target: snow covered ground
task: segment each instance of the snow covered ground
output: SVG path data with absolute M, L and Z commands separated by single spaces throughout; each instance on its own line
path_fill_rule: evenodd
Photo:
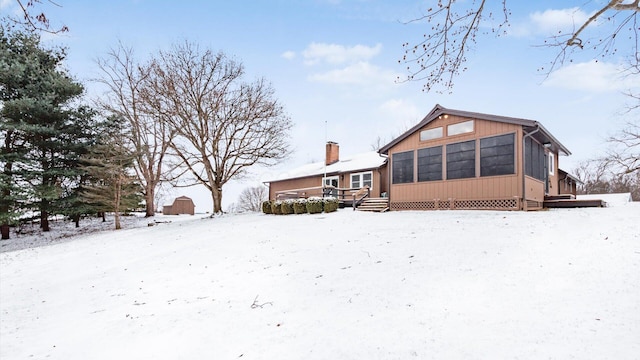
M 630 203 L 608 208 L 567 209 L 533 212 L 457 211 L 366 213 L 343 210 L 331 214 L 278 216 L 257 214 L 224 216 L 216 218 L 180 217 L 180 221 L 73 237 L 68 241 L 0 253 L 0 359 L 509 359 L 638 359 L 640 352 L 640 206 Z

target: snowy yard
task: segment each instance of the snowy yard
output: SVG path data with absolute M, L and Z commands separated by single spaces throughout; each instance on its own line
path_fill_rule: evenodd
M 365 213 L 345 209 L 331 214 L 275 216 L 258 214 L 227 216 L 211 219 L 184 217 L 170 223 L 78 236 L 61 243 L 0 253 L 0 358 L 5 359 L 526 359 L 638 359 L 640 352 L 640 207 L 638 203 L 600 209 L 568 209 L 534 212 L 457 211 Z

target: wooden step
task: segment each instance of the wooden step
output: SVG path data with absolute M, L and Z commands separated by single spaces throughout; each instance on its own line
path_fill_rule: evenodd
M 606 207 L 606 203 L 602 200 L 597 199 L 589 200 L 584 200 L 569 199 L 565 200 L 556 200 L 544 201 L 544 208 L 568 208 L 591 207 Z
M 362 211 L 379 212 L 383 212 L 389 210 L 388 198 L 371 198 L 365 200 L 362 204 L 357 207 L 357 210 Z
M 545 201 L 562 200 L 573 200 L 577 198 L 572 194 L 561 194 L 559 195 L 546 195 L 544 199 Z

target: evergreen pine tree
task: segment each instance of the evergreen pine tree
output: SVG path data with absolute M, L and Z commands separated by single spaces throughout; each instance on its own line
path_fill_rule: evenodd
M 111 117 L 106 121 L 103 132 L 100 136 L 98 141 L 82 159 L 82 168 L 88 176 L 88 181 L 82 185 L 80 193 L 86 204 L 99 212 L 113 212 L 115 219 L 115 229 L 121 229 L 120 214 L 138 207 L 142 198 L 140 185 L 135 182 L 135 177 L 131 175 L 134 158 L 134 154 L 126 147 L 127 140 L 125 131 L 123 129 L 123 119 L 116 117 Z
M 73 80 L 63 69 L 61 65 L 66 55 L 63 49 L 43 49 L 37 34 L 10 29 L 6 26 L 0 26 L 0 97 L 2 104 L 0 111 L 0 135 L 3 142 L 1 157 L 3 174 L 0 183 L 3 199 L 0 205 L 0 219 L 5 226 L 16 217 L 18 211 L 39 210 L 42 231 L 49 231 L 49 215 L 63 211 L 63 187 L 76 180 L 80 172 L 77 159 L 85 150 L 91 138 L 91 128 L 94 112 L 86 106 L 73 107 L 73 103 L 84 93 L 82 85 Z

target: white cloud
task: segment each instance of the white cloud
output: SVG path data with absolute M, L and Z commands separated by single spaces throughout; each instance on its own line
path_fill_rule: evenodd
M 396 131 L 398 135 L 409 129 L 420 121 L 425 115 L 414 103 L 403 99 L 392 99 L 385 102 L 379 106 L 380 113 L 385 119 L 393 124 L 392 128 Z
M 362 61 L 348 66 L 344 68 L 331 70 L 326 72 L 313 74 L 309 76 L 309 80 L 315 82 L 338 84 L 358 84 L 362 85 L 369 84 L 374 84 L 389 85 L 393 84 L 397 76 L 393 71 L 387 70 L 371 64 L 367 62 Z
M 624 77 L 620 66 L 615 64 L 592 60 L 587 62 L 572 64 L 561 68 L 551 73 L 549 77 L 544 83 L 545 86 L 549 86 L 574 90 L 581 90 L 589 92 L 605 92 L 626 90 L 635 87 L 639 86 L 633 82 L 634 79 L 630 76 Z
M 0 9 L 4 9 L 9 7 L 13 2 L 13 0 L 0 0 Z
M 545 33 L 577 28 L 587 21 L 590 15 L 585 12 L 578 7 L 572 7 L 574 8 L 562 9 L 549 9 L 542 12 L 535 12 L 529 15 L 530 20 L 539 32 L 545 32 Z
M 291 60 L 296 57 L 296 53 L 293 51 L 285 51 L 285 52 L 281 54 L 281 58 L 282 57 L 288 60 Z
M 382 45 L 378 44 L 372 47 L 364 45 L 357 45 L 349 47 L 337 44 L 315 43 L 311 43 L 302 53 L 306 64 L 311 65 L 323 62 L 331 64 L 337 64 L 352 63 L 370 59 L 379 54 L 382 49 Z
M 526 37 L 534 35 L 557 35 L 558 31 L 567 32 L 575 30 L 585 22 L 592 14 L 586 13 L 578 7 L 563 9 L 548 9 L 544 11 L 538 11 L 529 14 L 528 19 L 522 22 L 514 22 L 510 27 L 508 31 L 508 36 L 519 37 Z

